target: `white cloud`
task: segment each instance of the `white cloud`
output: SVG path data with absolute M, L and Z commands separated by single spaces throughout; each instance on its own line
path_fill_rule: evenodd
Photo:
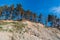
M 50 12 L 55 13 L 59 13 L 60 15 L 60 6 L 56 7 L 54 7 L 50 9 Z

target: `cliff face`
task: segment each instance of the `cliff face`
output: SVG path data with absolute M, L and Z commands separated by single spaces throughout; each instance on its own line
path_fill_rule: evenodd
M 60 31 L 58 29 L 54 28 L 49 28 L 43 27 L 45 26 L 39 23 L 36 23 L 28 21 L 19 21 L 21 22 L 15 21 L 17 22 L 4 22 L 0 23 L 0 40 L 60 40 Z

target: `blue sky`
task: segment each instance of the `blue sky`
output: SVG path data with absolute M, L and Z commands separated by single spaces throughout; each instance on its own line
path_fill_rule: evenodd
M 44 5 L 43 10 L 44 8 L 43 12 L 47 14 L 51 13 L 49 14 L 53 13 L 53 14 L 58 16 L 59 18 L 60 16 L 60 0 L 46 0 L 42 3 L 44 3 L 43 7 Z
M 43 13 L 45 16 L 49 13 L 53 13 L 58 15 L 59 17 L 60 13 L 60 0 L 0 0 L 0 6 L 7 5 L 15 4 L 16 6 L 17 3 L 21 3 L 23 8 L 26 10 L 28 9 L 32 11 L 32 12 L 36 12 L 38 15 L 40 12 Z
M 15 5 L 18 3 L 21 3 L 23 8 L 26 10 L 28 9 L 34 12 L 39 13 L 41 8 L 42 8 L 42 3 L 41 2 L 43 1 L 39 0 L 3 0 L 5 1 L 1 0 L 0 0 L 0 4 L 1 6 L 6 5 L 16 4 Z M 40 7 L 40 5 L 41 5 L 41 6 Z

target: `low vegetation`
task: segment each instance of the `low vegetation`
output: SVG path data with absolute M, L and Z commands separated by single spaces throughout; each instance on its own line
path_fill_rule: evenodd
M 3 25 L 10 24 L 10 22 L 0 22 L 0 25 Z
M 22 30 L 23 27 L 24 29 L 25 25 L 24 24 L 17 22 L 16 24 L 15 22 L 13 26 L 17 29 L 15 30 Z
M 24 24 L 20 21 L 17 22 L 1 22 L 0 25 L 0 31 L 9 31 L 10 32 L 17 31 L 21 32 L 23 29 L 23 27 L 24 29 L 27 24 Z

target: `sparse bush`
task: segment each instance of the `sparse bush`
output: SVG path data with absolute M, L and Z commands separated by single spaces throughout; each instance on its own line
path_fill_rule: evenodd
M 15 22 L 13 26 L 17 29 L 15 30 L 23 30 L 21 29 L 25 27 L 25 25 L 24 24 L 17 22 Z
M 4 25 L 9 24 L 12 22 L 0 22 L 0 25 Z
M 0 30 L 2 30 L 2 27 L 0 27 Z

